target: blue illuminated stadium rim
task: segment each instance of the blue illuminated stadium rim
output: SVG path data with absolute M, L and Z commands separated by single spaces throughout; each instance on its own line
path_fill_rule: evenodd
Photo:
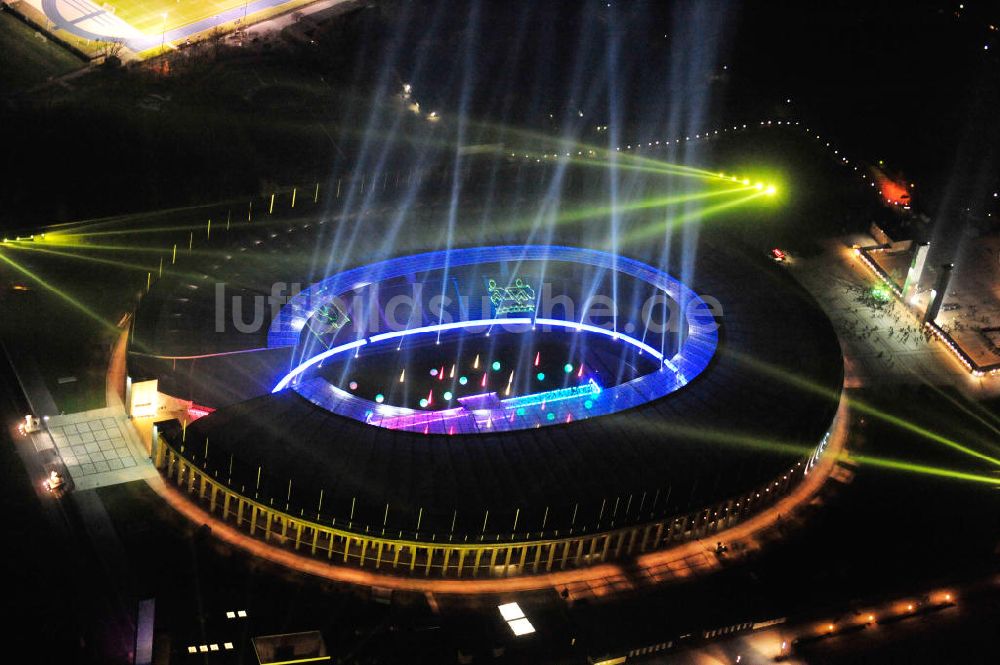
M 272 392 L 290 388 L 323 409 L 375 426 L 432 434 L 470 434 L 539 427 L 613 413 L 659 399 L 683 387 L 707 368 L 718 346 L 718 327 L 710 307 L 697 294 L 671 275 L 636 260 L 589 249 L 558 246 L 502 246 L 440 251 L 396 258 L 342 272 L 322 280 L 293 296 L 273 321 L 268 334 L 269 348 L 295 346 L 308 319 L 343 293 L 371 283 L 452 267 L 504 262 L 553 261 L 582 264 L 616 271 L 648 283 L 685 306 L 687 330 L 680 353 L 668 359 L 661 352 L 640 340 L 615 330 L 572 321 L 526 317 L 451 322 L 397 331 L 379 332 L 323 351 L 300 362 L 278 381 Z M 491 325 L 538 325 L 562 328 L 572 331 L 604 335 L 630 345 L 660 361 L 660 369 L 608 388 L 570 399 L 548 400 L 542 399 L 525 408 L 521 400 L 495 400 L 489 409 L 471 401 L 457 407 L 441 410 L 418 410 L 376 403 L 343 390 L 319 376 L 302 381 L 304 372 L 333 356 L 392 339 Z

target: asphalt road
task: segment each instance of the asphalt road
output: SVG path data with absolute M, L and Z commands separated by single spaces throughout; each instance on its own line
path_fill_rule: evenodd
M 851 631 L 802 646 L 793 647 L 785 663 L 817 665 L 906 664 L 910 665 L 956 663 L 971 665 L 995 663 L 1000 652 L 1000 578 L 991 578 L 957 591 L 958 604 L 936 611 L 918 614 L 904 620 L 874 624 L 861 630 Z M 815 632 L 818 621 L 782 625 L 714 642 L 701 648 L 687 650 L 647 662 L 677 665 L 716 663 L 738 663 L 742 665 L 757 665 L 774 662 L 783 642 L 790 644 L 795 636 Z
M 86 501 L 89 497 L 55 499 L 40 486 L 45 474 L 43 464 L 30 439 L 19 435 L 15 427 L 29 409 L 10 366 L 0 355 L 0 464 L 6 481 L 0 487 L 6 525 L 2 560 L 5 573 L 6 612 L 5 630 L 26 653 L 38 653 L 40 662 L 57 662 L 62 657 L 73 663 L 127 663 L 133 646 L 132 604 L 120 595 L 115 572 L 104 566 L 88 535 L 81 517 L 80 500 Z

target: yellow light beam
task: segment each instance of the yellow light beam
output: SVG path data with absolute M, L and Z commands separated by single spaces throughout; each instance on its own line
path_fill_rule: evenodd
M 73 297 L 51 284 L 39 275 L 10 258 L 4 253 L 0 251 L 0 260 L 7 264 L 33 281 L 66 302 L 72 307 L 103 326 L 109 331 L 120 332 L 116 326 L 99 315 L 78 301 Z
M 849 397 L 848 401 L 851 408 L 929 440 L 1000 467 L 1000 460 L 985 454 L 928 429 L 881 410 L 858 399 Z M 786 382 L 799 388 L 838 402 L 840 397 L 838 392 L 815 384 L 808 380 L 759 360 L 753 359 L 730 348 L 722 348 L 719 353 L 724 353 L 755 370 Z
M 801 458 L 813 454 L 815 447 L 743 433 L 679 425 L 672 423 L 668 425 L 644 423 L 642 426 L 657 432 L 679 434 L 688 439 L 727 446 L 752 449 L 775 454 Z M 959 470 L 943 468 L 899 459 L 855 454 L 845 451 L 838 455 L 837 460 L 893 470 L 973 482 L 995 486 L 1000 486 L 1000 477 L 996 477 Z

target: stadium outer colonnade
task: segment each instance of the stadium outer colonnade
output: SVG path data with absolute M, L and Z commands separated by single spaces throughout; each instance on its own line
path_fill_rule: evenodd
M 505 540 L 470 542 L 437 539 L 436 533 L 428 540 L 409 540 L 342 529 L 312 521 L 303 515 L 297 516 L 244 496 L 202 468 L 168 442 L 162 434 L 156 434 L 152 442 L 152 460 L 165 479 L 217 518 L 269 543 L 339 563 L 416 574 L 461 577 L 504 577 L 584 567 L 669 547 L 674 544 L 698 539 L 733 526 L 767 507 L 801 483 L 821 457 L 830 439 L 828 432 L 810 458 L 797 462 L 784 475 L 743 495 L 680 516 L 603 531 L 571 533 L 564 538 Z M 835 430 L 842 413 L 832 421 L 830 432 Z

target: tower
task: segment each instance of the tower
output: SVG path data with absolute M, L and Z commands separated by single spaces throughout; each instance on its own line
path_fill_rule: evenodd
M 919 284 L 926 261 L 930 243 L 928 242 L 922 242 L 917 245 L 911 259 L 911 263 L 907 273 L 903 288 L 903 295 L 904 301 L 908 302 L 915 294 Z
M 953 271 L 954 263 L 948 263 L 943 265 L 936 284 L 934 297 L 926 311 L 923 323 L 934 322 L 942 306 Z

